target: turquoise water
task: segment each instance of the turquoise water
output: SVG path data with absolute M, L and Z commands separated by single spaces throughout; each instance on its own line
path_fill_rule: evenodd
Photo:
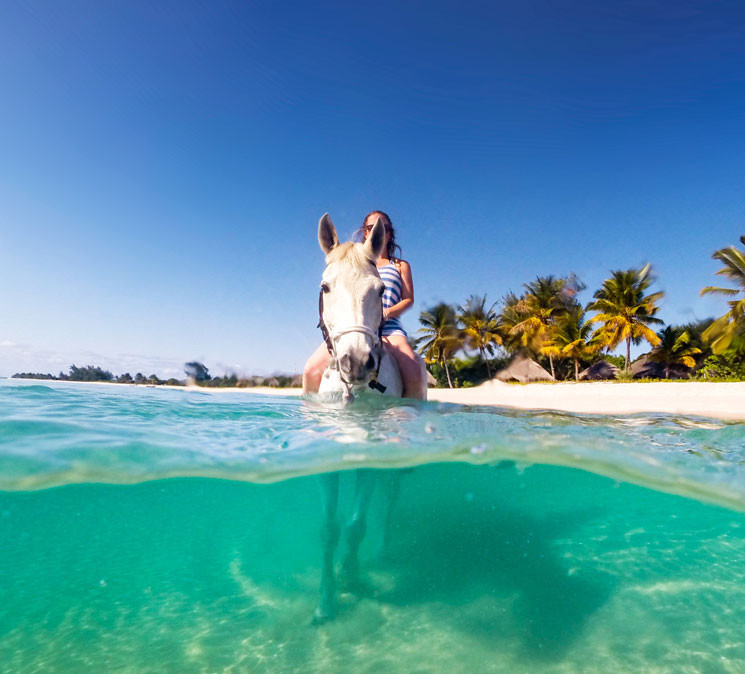
M 295 399 L 112 386 L 4 382 L 0 385 L 0 672 L 745 672 L 745 425 L 663 415 L 614 417 L 537 414 L 431 404 L 392 405 L 376 398 L 348 410 Z M 318 474 L 341 470 L 340 522 L 350 515 L 356 467 L 375 468 L 381 485 L 395 475 L 401 489 L 390 516 L 386 546 L 382 524 L 391 492 L 379 487 L 370 506 L 369 528 L 361 549 L 361 581 L 351 590 L 340 588 L 338 616 L 321 626 L 310 625 L 319 597 L 321 558 L 321 503 Z

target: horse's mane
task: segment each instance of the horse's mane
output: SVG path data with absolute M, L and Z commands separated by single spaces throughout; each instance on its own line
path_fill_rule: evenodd
M 337 246 L 326 255 L 326 264 L 343 261 L 352 266 L 360 269 L 365 268 L 370 264 L 374 264 L 363 252 L 362 246 L 350 241 L 341 244 Z

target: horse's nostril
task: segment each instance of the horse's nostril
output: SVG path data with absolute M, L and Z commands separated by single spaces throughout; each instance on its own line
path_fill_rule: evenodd
M 351 369 L 351 359 L 349 355 L 343 355 L 339 361 L 339 365 L 342 371 L 349 372 Z
M 375 360 L 373 356 L 374 355 L 370 355 L 367 360 L 366 363 L 366 369 L 371 370 L 375 368 Z

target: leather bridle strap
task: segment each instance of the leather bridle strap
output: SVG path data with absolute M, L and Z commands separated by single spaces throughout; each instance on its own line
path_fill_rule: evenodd
M 333 344 L 330 337 L 328 330 L 323 320 L 323 289 L 319 293 L 319 321 L 318 326 L 321 330 L 323 337 L 329 353 L 334 358 L 334 351 Z

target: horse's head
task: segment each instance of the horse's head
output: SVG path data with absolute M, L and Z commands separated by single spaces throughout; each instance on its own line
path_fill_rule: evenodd
M 320 309 L 322 325 L 326 327 L 331 354 L 342 380 L 348 387 L 367 383 L 378 368 L 382 354 L 379 333 L 382 317 L 382 298 L 384 287 L 377 270 L 376 261 L 382 252 L 385 241 L 384 225 L 379 218 L 364 243 L 339 243 L 336 230 L 329 217 L 326 213 L 319 222 L 318 236 L 320 247 L 326 255 L 326 267 L 322 276 Z

